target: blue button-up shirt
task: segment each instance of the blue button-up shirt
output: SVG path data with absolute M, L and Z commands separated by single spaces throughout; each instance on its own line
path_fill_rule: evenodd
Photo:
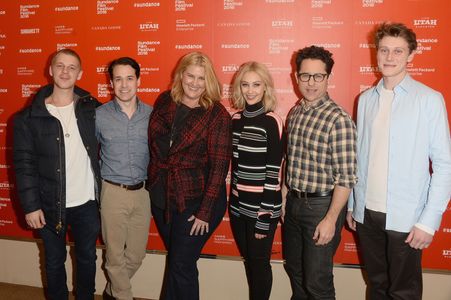
M 409 232 L 415 224 L 420 224 L 434 230 L 439 228 L 441 219 L 451 195 L 451 145 L 449 127 L 445 103 L 442 95 L 407 75 L 394 89 L 394 98 L 391 112 L 389 138 L 389 154 L 386 229 L 402 232 Z M 369 151 L 372 140 L 372 125 L 379 109 L 380 93 L 383 82 L 382 79 L 376 87 L 369 89 L 361 95 L 358 104 L 357 127 L 358 140 L 357 144 L 358 176 L 359 180 L 354 189 L 354 193 L 348 204 L 349 209 L 353 209 L 353 217 L 358 222 L 363 223 L 366 198 Z M 432 164 L 433 174 L 430 174 L 430 160 Z
M 96 113 L 96 135 L 101 147 L 100 151 L 101 165 L 101 178 L 118 183 L 130 185 L 136 184 L 147 179 L 147 167 L 149 162 L 148 131 L 149 117 L 152 110 L 152 107 L 138 100 L 136 110 L 130 119 L 122 110 L 115 99 L 97 108 Z

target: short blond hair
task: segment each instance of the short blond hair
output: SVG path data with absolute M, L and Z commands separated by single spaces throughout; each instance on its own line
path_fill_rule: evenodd
M 201 96 L 199 100 L 199 105 L 204 108 L 207 109 L 212 106 L 215 102 L 219 102 L 221 99 L 221 92 L 219 83 L 211 61 L 205 53 L 197 52 L 191 52 L 182 57 L 178 64 L 174 73 L 174 77 L 171 92 L 171 96 L 176 103 L 180 103 L 184 94 L 182 83 L 183 74 L 188 67 L 193 65 L 203 67 L 205 72 L 205 92 Z
M 241 90 L 241 82 L 244 75 L 248 72 L 256 72 L 263 82 L 265 86 L 265 90 L 262 101 L 266 112 L 275 110 L 276 104 L 276 98 L 274 88 L 274 84 L 273 79 L 266 66 L 263 64 L 253 61 L 249 61 L 240 66 L 240 67 L 234 78 L 232 87 L 233 89 L 233 106 L 237 109 L 243 110 L 245 107 L 246 102 Z

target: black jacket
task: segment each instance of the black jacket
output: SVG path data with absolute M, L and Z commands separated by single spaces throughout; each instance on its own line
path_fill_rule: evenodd
M 45 105 L 45 98 L 51 96 L 53 89 L 53 84 L 44 87 L 37 93 L 31 105 L 18 113 L 14 120 L 14 138 L 13 151 L 17 190 L 22 208 L 25 214 L 41 209 L 43 210 L 47 226 L 58 234 L 65 221 L 66 194 L 65 149 L 63 131 L 59 120 L 50 114 Z M 95 134 L 95 108 L 101 104 L 87 92 L 75 86 L 74 92 L 80 97 L 74 104 L 78 128 L 84 145 L 90 158 L 92 169 L 94 174 L 96 190 L 96 200 L 98 201 L 100 193 L 100 170 L 98 158 L 98 145 Z

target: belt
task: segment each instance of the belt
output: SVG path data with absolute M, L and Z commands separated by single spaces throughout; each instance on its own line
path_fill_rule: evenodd
M 144 181 L 141 182 L 137 184 L 132 185 L 128 185 L 114 182 L 104 179 L 104 181 L 116 186 L 118 186 L 127 190 L 137 190 L 141 189 L 144 185 Z
M 301 192 L 294 190 L 290 190 L 289 192 L 293 197 L 301 199 L 319 197 L 327 197 L 332 195 L 333 194 L 333 190 L 320 192 L 315 192 L 311 193 L 305 192 Z

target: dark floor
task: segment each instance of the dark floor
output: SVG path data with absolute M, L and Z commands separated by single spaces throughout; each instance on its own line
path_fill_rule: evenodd
M 10 284 L 0 282 L 0 299 L 3 300 L 46 300 L 44 292 L 42 288 L 20 285 Z M 102 297 L 100 295 L 96 295 L 94 300 L 102 300 Z M 138 298 L 134 298 L 137 300 L 148 300 L 150 299 Z M 73 295 L 70 295 L 70 300 L 74 299 Z

